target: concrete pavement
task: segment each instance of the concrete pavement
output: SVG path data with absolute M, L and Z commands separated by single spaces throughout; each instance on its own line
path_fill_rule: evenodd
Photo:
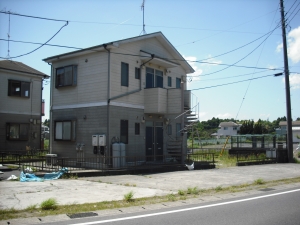
M 300 177 L 300 164 L 270 164 L 266 165 L 261 165 L 238 167 L 233 167 L 221 169 L 182 171 L 163 173 L 140 175 L 125 175 L 92 177 L 85 177 L 74 180 L 70 179 L 63 179 L 40 182 L 30 182 L 8 181 L 4 180 L 0 181 L 0 209 L 10 209 L 8 208 L 23 209 L 35 205 L 39 206 L 42 201 L 51 198 L 56 198 L 60 205 L 90 203 L 117 200 L 122 200 L 125 194 L 131 191 L 134 193 L 134 198 L 148 197 L 166 195 L 172 193 L 177 193 L 179 189 L 184 190 L 190 187 L 197 187 L 200 189 L 214 188 L 220 186 L 224 187 L 243 184 L 250 183 L 260 178 L 266 181 Z M 19 173 L 19 171 L 15 171 L 15 174 Z

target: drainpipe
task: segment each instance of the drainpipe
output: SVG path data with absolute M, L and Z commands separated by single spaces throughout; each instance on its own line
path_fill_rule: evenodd
M 181 163 L 183 163 L 184 159 L 183 161 L 184 145 L 184 132 L 183 132 L 184 130 L 184 119 L 185 115 L 184 114 L 181 118 L 181 125 L 182 123 L 181 127 L 183 134 L 182 132 L 182 148 L 181 152 L 182 156 L 181 159 Z M 183 77 L 182 75 L 181 82 L 181 105 L 182 115 L 184 112 L 184 82 Z
M 50 76 L 51 76 L 50 80 L 51 78 L 50 87 L 50 110 L 49 108 L 50 114 L 50 119 L 49 128 L 51 132 L 49 134 L 49 144 L 48 149 L 49 147 L 49 152 L 51 155 L 52 151 L 53 139 L 53 134 L 54 132 L 53 127 L 52 125 L 54 121 L 53 120 L 52 114 L 53 100 L 53 87 L 54 83 L 53 74 L 53 67 L 52 63 L 48 63 L 51 67 Z
M 107 94 L 107 138 L 106 144 L 107 142 L 107 152 L 108 158 L 109 160 L 108 165 L 110 165 L 110 158 L 111 154 L 110 147 L 110 51 L 111 50 L 107 49 L 107 44 L 103 44 L 104 49 L 107 51 L 108 55 L 108 77 Z

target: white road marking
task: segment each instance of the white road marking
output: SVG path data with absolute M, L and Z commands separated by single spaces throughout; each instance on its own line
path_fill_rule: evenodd
M 274 196 L 286 194 L 295 192 L 300 191 L 300 189 L 296 189 L 294 190 L 293 190 L 277 193 L 266 195 L 255 197 L 238 200 L 225 202 L 201 206 L 194 207 L 181 209 L 168 211 L 163 212 L 153 213 L 135 216 L 125 217 L 113 219 L 103 220 L 90 222 L 80 223 L 75 223 L 71 225 L 89 225 L 98 224 L 109 223 L 113 222 L 120 221 L 135 219 L 148 217 L 162 215 L 176 213 L 181 212 L 194 210 L 199 209 L 225 205 L 255 200 Z

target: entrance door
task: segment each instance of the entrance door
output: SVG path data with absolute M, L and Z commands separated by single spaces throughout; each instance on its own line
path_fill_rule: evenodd
M 161 160 L 159 161 L 163 160 L 163 127 L 156 127 L 155 129 L 156 133 L 155 131 L 156 142 L 155 143 L 156 160 Z
M 153 122 L 148 122 L 147 120 L 146 125 L 146 161 L 153 161 L 154 159 L 154 135 Z
M 152 161 L 163 160 L 163 124 L 162 122 L 158 122 L 154 123 L 149 121 L 146 121 L 146 160 L 148 161 Z

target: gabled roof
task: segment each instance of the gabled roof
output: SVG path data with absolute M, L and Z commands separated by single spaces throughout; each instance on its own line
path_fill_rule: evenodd
M 292 126 L 300 126 L 300 121 L 292 121 Z M 280 121 L 279 124 L 279 126 L 287 126 L 287 121 Z
M 185 69 L 187 73 L 191 73 L 195 72 L 194 70 L 189 64 L 176 49 L 161 32 L 157 32 L 153 33 L 144 35 L 116 41 L 95 46 L 75 51 L 70 52 L 63 54 L 53 56 L 43 59 L 43 61 L 48 62 L 52 62 L 61 59 L 66 58 L 73 57 L 94 52 L 97 51 L 105 51 L 105 49 L 112 49 L 116 48 L 121 44 L 129 43 L 137 41 L 144 40 L 152 38 L 157 38 L 159 42 L 161 42 L 174 58 L 174 61 L 178 61 L 176 62 L 172 62 L 168 59 L 166 59 L 153 55 L 159 60 L 165 60 L 165 62 L 167 62 L 177 64 L 179 63 Z
M 49 78 L 49 76 L 35 69 L 24 64 L 20 62 L 9 60 L 1 60 L 0 63 L 0 69 L 11 71 L 19 72 L 23 73 L 36 75 L 41 76 L 45 78 Z
M 219 127 L 239 127 L 240 125 L 230 121 L 231 122 L 221 122 L 219 125 Z

